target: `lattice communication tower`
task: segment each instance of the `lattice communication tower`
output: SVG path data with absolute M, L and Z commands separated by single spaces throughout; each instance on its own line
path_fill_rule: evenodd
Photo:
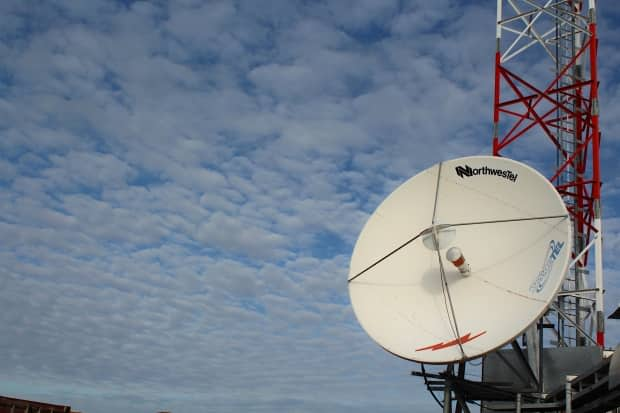
M 573 262 L 559 297 L 556 309 L 552 316 L 557 346 L 582 346 L 594 344 L 604 347 L 603 268 L 602 264 L 600 146 L 597 58 L 597 34 L 595 1 L 567 0 L 560 1 L 498 0 L 496 35 L 493 154 L 497 156 L 508 154 L 514 158 L 530 160 L 546 172 L 565 202 L 571 216 L 573 228 Z

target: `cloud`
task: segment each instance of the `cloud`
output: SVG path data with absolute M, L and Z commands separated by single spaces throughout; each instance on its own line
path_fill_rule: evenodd
M 255 254 L 262 258 L 277 256 L 282 256 L 283 253 L 282 248 L 286 245 L 286 241 L 285 237 L 273 232 L 258 227 L 254 227 L 229 216 L 217 212 L 210 216 L 208 221 L 201 225 L 198 231 L 198 239 L 206 245 L 217 249 L 221 248 L 225 251 L 229 250 L 236 253 L 245 253 Z
M 18 2 L 3 2 L 0 49 L 6 63 L 0 71 L 0 268 L 0 322 L 5 330 L 0 346 L 4 359 L 0 385 L 8 395 L 64 403 L 95 413 L 114 408 L 141 412 L 205 410 L 212 411 L 436 411 L 436 406 L 419 381 L 408 376 L 414 366 L 382 351 L 360 328 L 350 307 L 346 282 L 349 254 L 365 221 L 381 200 L 404 180 L 441 159 L 490 152 L 494 17 L 492 7 L 459 2 L 228 2 L 178 1 L 166 3 L 93 1 L 62 1 L 33 8 Z M 601 18 L 602 48 L 611 57 L 602 59 L 604 126 L 614 137 L 614 99 L 619 81 L 613 74 L 613 19 Z M 607 152 L 606 260 L 611 278 L 618 264 L 610 256 L 617 241 L 615 165 Z

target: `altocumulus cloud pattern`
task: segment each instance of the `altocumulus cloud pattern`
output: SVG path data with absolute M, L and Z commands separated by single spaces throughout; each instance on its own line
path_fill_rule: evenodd
M 299 412 L 425 412 L 437 409 L 417 379 L 409 377 L 411 364 L 386 354 L 368 338 L 354 318 L 347 293 L 346 276 L 353 243 L 370 212 L 402 181 L 441 159 L 490 152 L 494 5 L 452 0 L 430 1 L 194 1 L 146 2 L 97 0 L 36 2 L 11 0 L 0 2 L 0 355 L 0 394 L 67 404 L 90 413 L 110 411 Z M 613 308 L 620 298 L 618 262 L 611 253 L 620 247 L 618 201 L 620 181 L 614 155 L 620 135 L 620 11 L 614 1 L 600 1 L 602 115 L 608 294 L 606 301 Z M 532 151 L 523 159 L 535 166 L 541 156 Z

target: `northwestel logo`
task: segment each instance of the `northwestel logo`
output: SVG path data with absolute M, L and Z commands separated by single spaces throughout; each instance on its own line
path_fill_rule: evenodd
M 490 168 L 487 166 L 477 168 L 473 168 L 468 165 L 463 166 L 456 166 L 455 169 L 456 172 L 459 177 L 463 178 L 482 175 L 492 175 L 504 178 L 512 182 L 516 182 L 518 175 L 509 170 Z

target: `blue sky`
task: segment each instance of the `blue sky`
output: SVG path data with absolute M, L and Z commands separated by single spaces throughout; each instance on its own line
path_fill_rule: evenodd
M 439 1 L 197 1 L 145 2 L 96 0 L 35 3 L 17 0 L 0 2 L 0 313 L 2 367 L 0 371 L 0 394 L 67 404 L 89 413 L 119 411 L 296 412 L 428 412 L 437 408 L 419 380 L 408 376 L 415 365 L 384 353 L 358 326 L 349 304 L 346 279 L 352 246 L 368 215 L 399 183 L 442 159 L 490 153 L 495 2 Z M 599 1 L 599 18 L 606 239 L 607 304 L 610 309 L 620 301 L 620 262 L 611 255 L 620 245 L 619 177 L 616 152 L 620 136 L 620 8 L 614 0 Z M 609 345 L 617 344 L 620 334 L 610 323 Z

